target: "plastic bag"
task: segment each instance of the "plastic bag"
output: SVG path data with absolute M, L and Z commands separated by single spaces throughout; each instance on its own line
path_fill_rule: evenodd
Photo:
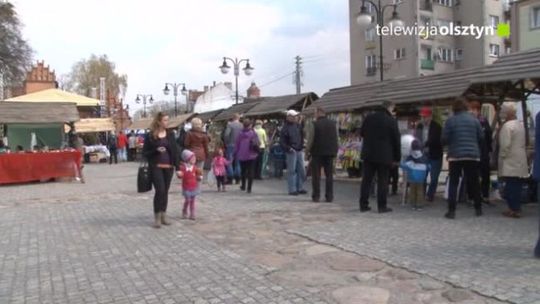
M 216 183 L 216 178 L 214 174 L 213 170 L 209 170 L 207 174 L 207 184 L 210 186 L 214 186 Z

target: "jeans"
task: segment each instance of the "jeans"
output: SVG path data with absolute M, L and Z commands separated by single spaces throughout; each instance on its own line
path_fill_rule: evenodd
M 165 212 L 167 208 L 168 202 L 168 193 L 172 179 L 174 169 L 167 169 L 155 167 L 152 167 L 151 175 L 152 181 L 155 190 L 154 201 L 153 199 L 154 209 L 154 213 Z
M 127 149 L 125 148 L 118 148 L 118 157 L 120 160 L 121 161 L 126 161 L 127 159 Z
M 538 200 L 538 207 L 539 225 L 539 235 L 536 246 L 535 245 L 534 253 L 535 257 L 540 258 L 540 191 L 539 191 L 537 192 Z M 538 183 L 538 189 L 540 190 L 540 183 Z
M 264 149 L 261 149 L 261 150 L 258 154 L 256 161 L 255 170 L 255 178 L 258 179 L 262 179 L 263 172 L 264 158 L 265 153 L 266 153 Z
M 312 198 L 317 201 L 320 197 L 320 188 L 321 168 L 325 169 L 324 170 L 325 178 L 325 197 L 327 202 L 331 202 L 333 199 L 333 164 L 334 156 L 312 156 L 311 162 L 312 182 L 312 190 L 313 188 Z
M 288 182 L 288 192 L 293 193 L 303 191 L 303 186 L 306 176 L 304 162 L 304 151 L 298 151 L 294 150 L 291 152 L 287 152 L 286 155 L 287 168 Z
M 516 177 L 505 177 L 504 179 L 505 183 L 503 196 L 506 201 L 508 205 L 509 209 L 515 212 L 521 212 L 521 200 L 522 196 L 523 182 L 520 178 Z
M 366 161 L 364 161 L 363 166 L 363 175 L 361 184 L 360 201 L 360 208 L 364 208 L 369 206 L 369 202 L 368 202 L 370 191 L 375 174 L 377 174 L 377 199 L 378 209 L 382 210 L 386 209 L 387 205 L 388 184 L 389 176 L 391 165 L 387 164 L 377 163 Z
M 114 157 L 114 163 L 117 164 L 118 162 L 118 154 L 117 149 L 109 149 L 110 154 L 109 163 L 110 164 L 112 164 L 113 160 Z
M 234 159 L 235 146 L 233 145 L 229 145 L 226 149 L 226 157 L 231 163 L 226 167 L 227 169 L 227 175 L 231 180 L 236 177 L 236 179 L 240 178 L 241 172 L 240 165 L 238 160 Z
M 437 190 L 438 182 L 442 167 L 442 159 L 429 159 L 430 170 L 429 175 L 430 177 L 430 181 L 427 192 L 427 196 L 429 199 L 433 199 L 436 191 Z
M 254 175 L 256 161 L 254 158 L 253 160 L 241 161 L 240 160 L 241 172 L 241 189 L 243 190 L 247 190 L 247 192 L 251 192 Z M 247 180 L 247 189 L 246 186 L 246 178 Z
M 479 161 L 451 161 L 449 164 L 449 179 L 448 202 L 448 210 L 451 212 L 455 212 L 456 208 L 459 180 L 463 170 L 464 174 L 464 179 L 469 196 L 473 198 L 474 202 L 474 206 L 476 210 L 481 210 L 481 198 L 479 186 Z

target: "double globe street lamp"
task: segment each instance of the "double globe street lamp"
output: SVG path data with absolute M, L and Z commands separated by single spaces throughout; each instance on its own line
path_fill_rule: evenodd
M 234 70 L 235 79 L 236 99 L 236 103 L 237 105 L 239 100 L 238 83 L 238 77 L 240 73 L 240 65 L 242 62 L 246 62 L 246 64 L 243 70 L 246 76 L 248 76 L 252 75 L 254 69 L 250 64 L 249 59 L 244 59 L 238 60 L 237 58 L 233 59 L 228 57 L 223 57 L 223 64 L 219 67 L 220 69 L 223 74 L 227 74 L 230 70 L 231 66 L 227 65 L 227 61 L 229 61 L 233 64 Z
M 185 96 L 187 93 L 186 87 L 185 83 L 166 83 L 163 92 L 167 96 L 170 92 L 169 85 L 173 88 L 173 92 L 175 105 L 175 109 L 174 114 L 175 112 L 175 118 L 178 114 L 177 102 L 178 90 L 182 85 L 181 91 L 181 94 Z M 186 114 L 187 112 L 188 102 L 186 98 Z
M 142 102 L 144 107 L 143 110 L 143 116 L 145 119 L 147 115 L 146 108 L 147 102 L 151 104 L 152 104 L 154 100 L 152 94 L 137 94 L 135 101 L 135 102 L 139 104 Z
M 401 20 L 397 11 L 397 6 L 401 4 L 404 1 L 394 1 L 394 4 L 388 4 L 383 6 L 381 3 L 381 0 L 378 0 L 378 4 L 370 0 L 362 0 L 362 5 L 360 11 L 356 19 L 357 23 L 361 26 L 366 27 L 374 23 L 373 17 L 370 12 L 366 4 L 370 5 L 375 10 L 376 22 L 379 28 L 384 26 L 384 13 L 387 8 L 393 7 L 392 17 L 389 22 L 389 26 L 396 28 L 403 27 L 405 23 Z M 383 49 L 382 36 L 379 32 L 379 63 L 380 81 L 384 81 L 383 70 Z

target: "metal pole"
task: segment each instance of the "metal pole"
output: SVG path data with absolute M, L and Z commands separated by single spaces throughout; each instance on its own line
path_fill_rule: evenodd
M 177 88 L 178 87 L 174 86 L 174 90 L 175 106 L 175 116 L 176 118 L 178 114 L 177 105 Z
M 236 95 L 236 103 L 237 105 L 239 100 L 238 87 L 238 75 L 236 75 L 235 78 Z
M 379 43 L 380 63 L 380 79 L 381 83 L 384 79 L 383 72 L 383 39 L 382 35 L 379 35 Z M 379 8 L 378 6 L 377 13 L 379 14 L 377 22 L 381 28 L 384 24 L 384 11 L 382 8 L 381 4 L 381 0 L 378 1 Z

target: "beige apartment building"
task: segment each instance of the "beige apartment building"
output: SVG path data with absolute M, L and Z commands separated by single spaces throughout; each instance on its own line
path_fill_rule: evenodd
M 511 25 L 512 33 L 511 40 L 513 52 L 518 51 L 522 51 L 540 47 L 540 0 L 519 0 L 513 2 L 511 6 Z
M 510 39 L 497 36 L 497 32 L 494 28 L 495 35 L 483 35 L 479 38 L 471 36 L 441 35 L 429 36 L 417 35 L 383 36 L 383 58 L 384 80 L 397 79 L 442 73 L 464 68 L 489 64 L 493 62 L 500 56 L 510 51 Z M 380 0 L 383 5 L 400 2 L 397 9 L 401 20 L 409 27 L 414 25 L 444 27 L 473 25 L 478 26 L 492 26 L 496 27 L 510 18 L 510 9 L 509 0 Z M 362 0 L 349 0 L 351 68 L 351 85 L 380 81 L 379 38 L 376 27 L 376 21 L 367 26 L 360 26 L 356 20 L 362 4 Z M 390 6 L 385 12 L 385 25 L 388 25 L 393 10 Z M 375 16 L 375 9 L 366 3 L 369 11 Z

